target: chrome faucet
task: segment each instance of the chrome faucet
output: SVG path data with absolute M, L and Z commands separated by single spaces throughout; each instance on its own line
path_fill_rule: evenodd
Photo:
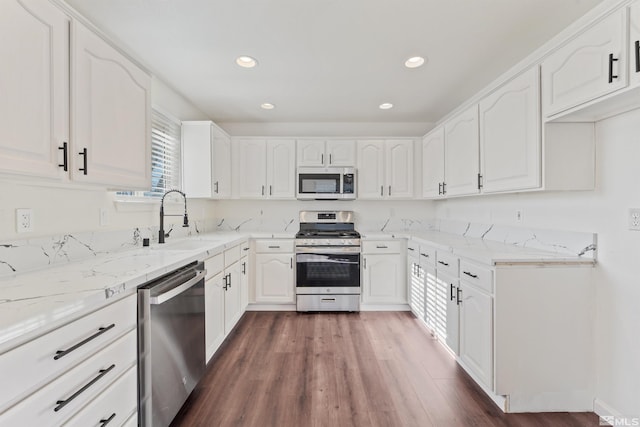
M 159 243 L 165 243 L 165 237 L 169 237 L 169 233 L 165 234 L 164 229 L 164 216 L 180 216 L 182 215 L 172 214 L 164 215 L 164 200 L 167 195 L 173 192 L 179 193 L 183 196 L 184 200 L 184 212 L 183 227 L 189 227 L 187 212 L 187 204 L 186 195 L 182 191 L 176 190 L 168 190 L 163 196 L 161 201 L 160 214 L 160 222 L 159 239 Z

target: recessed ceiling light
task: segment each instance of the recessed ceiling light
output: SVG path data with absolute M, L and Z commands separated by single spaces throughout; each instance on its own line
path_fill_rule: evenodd
M 408 68 L 417 68 L 421 66 L 425 63 L 425 59 L 424 58 L 419 56 L 415 56 L 410 58 L 405 61 L 405 66 Z
M 270 110 L 275 108 L 275 105 L 270 103 L 263 103 L 262 105 L 261 103 L 261 108 L 268 110 Z
M 257 64 L 257 60 L 249 56 L 239 56 L 236 60 L 237 65 L 238 65 L 244 68 L 252 68 L 256 66 Z
M 385 110 L 393 108 L 393 104 L 389 103 L 384 103 L 379 105 L 379 108 Z

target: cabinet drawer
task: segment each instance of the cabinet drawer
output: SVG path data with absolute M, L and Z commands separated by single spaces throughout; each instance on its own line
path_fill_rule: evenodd
M 292 253 L 294 250 L 294 242 L 290 239 L 285 240 L 256 240 L 255 245 L 256 253 Z
M 249 243 L 248 239 L 247 241 L 244 242 L 240 244 L 241 253 L 241 257 L 244 257 L 248 255 L 250 246 Z
M 137 370 L 134 365 L 108 388 L 74 416 L 65 426 L 76 426 L 80 427 L 105 425 L 106 420 L 110 420 L 108 425 L 119 426 L 128 421 L 137 409 Z
M 206 280 L 216 275 L 221 272 L 224 268 L 224 255 L 221 253 L 209 258 L 204 261 L 205 265 L 206 272 Z
M 402 248 L 403 242 L 400 240 L 366 240 L 362 242 L 362 252 L 370 254 L 381 253 L 402 253 Z
M 436 267 L 439 273 L 441 271 L 447 274 L 456 278 L 458 277 L 459 273 L 458 266 L 459 268 L 459 258 L 451 253 L 446 251 L 442 251 L 438 250 L 436 253 Z
M 241 251 L 240 249 L 240 245 L 238 245 L 224 251 L 224 263 L 225 267 L 227 267 L 236 262 L 240 259 L 240 255 Z
M 493 273 L 491 269 L 485 267 L 481 267 L 477 265 L 461 259 L 460 264 L 460 276 L 461 280 L 467 283 L 472 284 L 491 294 L 493 293 Z
M 419 249 L 420 261 L 421 263 L 425 263 L 433 265 L 435 265 L 436 259 L 436 250 L 432 247 L 428 246 L 420 245 Z
M 61 425 L 112 383 L 117 378 L 130 368 L 135 370 L 137 354 L 136 330 L 130 332 L 69 371 L 59 377 L 5 412 L 0 419 L 0 424 L 19 426 Z M 135 374 L 134 376 L 133 395 L 135 405 L 136 389 Z
M 134 294 L 97 311 L 83 317 L 10 351 L 0 355 L 0 370 L 4 384 L 11 384 L 11 387 L 0 387 L 0 411 L 24 397 L 28 393 L 33 392 L 37 387 L 50 381 L 71 368 L 126 332 L 136 328 L 137 298 Z

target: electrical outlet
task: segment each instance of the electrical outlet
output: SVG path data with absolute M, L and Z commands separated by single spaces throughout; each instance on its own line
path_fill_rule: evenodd
M 517 209 L 515 212 L 515 220 L 516 224 L 522 224 L 524 215 L 524 213 L 523 209 Z
M 33 231 L 33 209 L 16 209 L 16 231 L 19 233 L 29 232 Z
M 105 226 L 109 225 L 109 219 L 108 210 L 105 208 L 100 208 L 99 215 L 99 222 L 100 226 Z
M 640 209 L 636 208 L 630 208 L 629 210 L 628 221 L 628 226 L 629 230 L 638 231 L 640 231 Z

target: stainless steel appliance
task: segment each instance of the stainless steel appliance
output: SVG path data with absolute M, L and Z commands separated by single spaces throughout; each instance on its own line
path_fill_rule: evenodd
M 138 367 L 139 425 L 147 427 L 164 427 L 169 425 L 205 371 L 205 310 L 204 283 L 205 271 L 202 263 L 194 262 L 146 284 L 138 289 Z
M 356 170 L 353 168 L 332 168 L 304 167 L 298 168 L 297 179 L 297 198 L 301 200 L 352 200 L 356 198 Z
M 300 230 L 296 235 L 295 245 L 296 259 L 296 289 L 297 311 L 360 311 L 360 234 L 354 229 L 354 214 L 350 211 L 300 211 Z

